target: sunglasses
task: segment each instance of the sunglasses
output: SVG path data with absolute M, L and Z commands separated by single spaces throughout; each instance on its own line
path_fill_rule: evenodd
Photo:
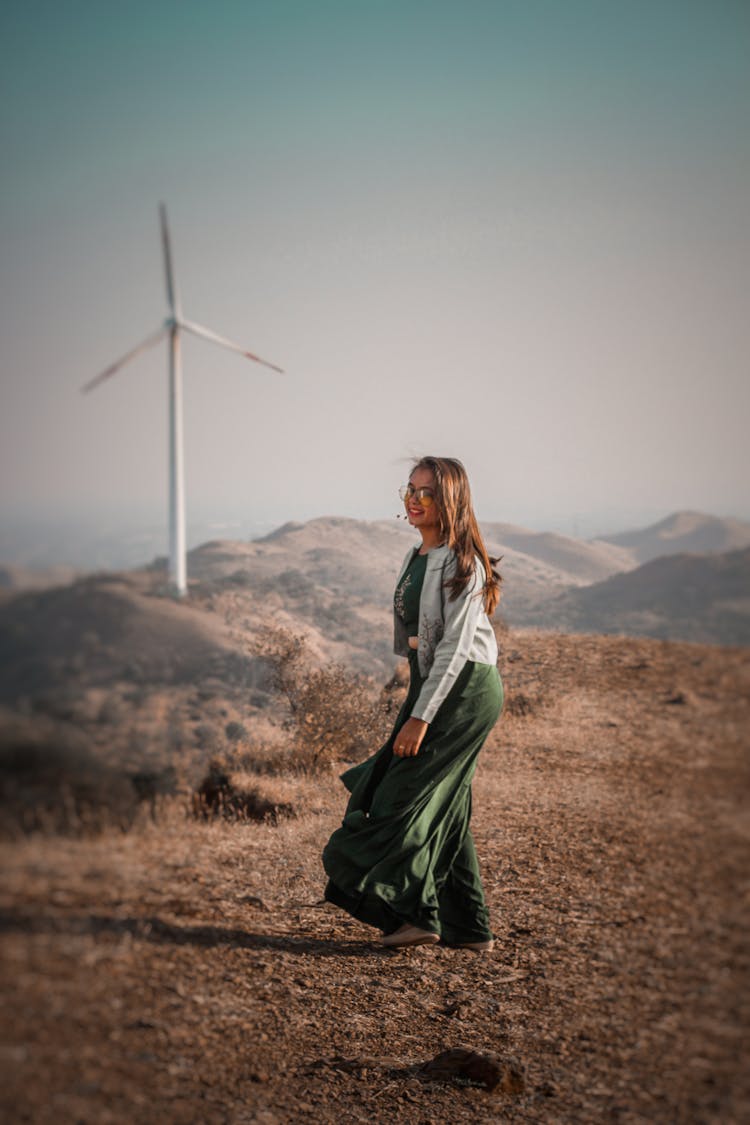
M 404 504 L 413 497 L 425 508 L 430 507 L 434 502 L 434 495 L 431 489 L 424 487 L 416 489 L 410 484 L 402 486 L 399 490 L 399 495 Z

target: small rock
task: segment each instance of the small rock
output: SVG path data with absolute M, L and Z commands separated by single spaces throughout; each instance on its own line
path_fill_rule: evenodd
M 269 908 L 261 898 L 255 895 L 245 895 L 240 897 L 238 901 L 246 905 L 254 906 L 262 911 L 268 912 Z
M 506 700 L 505 709 L 508 713 L 518 716 L 525 716 L 533 713 L 535 709 L 534 702 L 525 694 L 521 692 L 510 695 Z
M 491 1091 L 497 1091 L 508 1094 L 520 1094 L 524 1089 L 524 1080 L 522 1066 L 515 1060 L 510 1058 L 503 1060 L 493 1053 L 479 1053 L 466 1048 L 454 1048 L 442 1052 L 437 1056 L 420 1067 L 420 1075 L 427 1080 L 450 1081 L 465 1081 L 480 1085 Z

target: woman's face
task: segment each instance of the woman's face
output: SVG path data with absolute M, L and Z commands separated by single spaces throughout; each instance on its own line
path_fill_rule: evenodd
M 414 492 L 404 500 L 408 522 L 418 530 L 439 526 L 439 514 L 436 500 L 430 503 L 428 497 L 420 498 L 418 493 L 423 489 L 427 489 L 434 499 L 436 491 L 434 474 L 429 468 L 423 467 L 414 469 L 409 479 L 409 483 Z

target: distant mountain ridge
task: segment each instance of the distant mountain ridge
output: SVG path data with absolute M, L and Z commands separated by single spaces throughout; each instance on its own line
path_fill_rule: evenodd
M 418 536 L 408 524 L 386 521 L 361 521 L 340 517 L 321 517 L 302 524 L 289 522 L 263 538 L 245 543 L 218 541 L 205 544 L 189 553 L 188 574 L 198 582 L 232 581 L 267 597 L 276 597 L 279 605 L 311 625 L 322 619 L 339 622 L 341 639 L 346 636 L 358 647 L 357 637 L 369 634 L 365 651 L 387 662 L 391 643 L 391 601 L 395 574 L 407 549 L 420 543 Z M 485 529 L 489 551 L 502 557 L 500 568 L 504 581 L 502 616 L 511 623 L 523 623 L 528 612 L 567 587 L 591 581 L 590 575 L 610 575 L 613 571 L 611 560 L 616 548 L 561 540 L 564 566 L 556 565 L 552 552 L 541 552 L 537 558 L 501 541 L 492 534 L 493 524 Z M 337 636 L 339 631 L 331 626 L 330 636 Z
M 603 541 L 631 552 L 636 562 L 643 563 L 664 555 L 686 553 L 711 554 L 739 550 L 750 545 L 750 523 L 730 517 L 717 517 L 698 512 L 685 510 L 673 513 L 662 520 L 643 529 L 637 529 L 613 535 L 600 537 Z
M 576 582 L 593 582 L 637 565 L 630 551 L 602 540 L 581 540 L 556 533 L 531 531 L 511 524 L 489 522 L 482 524 L 482 531 L 488 544 L 497 544 L 500 549 L 509 547 L 519 553 L 536 559 L 567 575 Z
M 658 557 L 627 573 L 619 574 L 587 587 L 564 592 L 551 601 L 540 618 L 554 621 L 556 629 L 597 633 L 617 633 L 710 643 L 750 646 L 750 547 L 740 550 L 711 555 L 681 554 Z
M 593 632 L 628 633 L 729 644 L 750 644 L 750 524 L 684 511 L 642 530 L 590 542 L 491 521 L 482 525 L 490 553 L 502 556 L 503 591 L 498 617 L 512 626 Z M 407 549 L 419 542 L 416 532 L 402 521 L 361 521 L 343 517 L 322 517 L 302 523 L 289 522 L 258 539 L 208 541 L 188 553 L 189 606 L 212 606 L 224 614 L 241 613 L 254 630 L 275 623 L 306 632 L 316 653 L 382 677 L 393 667 L 391 601 L 395 573 Z M 32 625 L 36 612 L 68 617 L 73 604 L 63 590 L 79 590 L 80 620 L 85 620 L 87 599 L 99 597 L 98 588 L 118 575 L 92 575 L 14 606 L 21 592 L 34 586 L 24 572 L 5 568 L 6 588 L 0 592 L 0 608 L 20 638 L 25 629 L 45 644 L 45 628 Z M 164 559 L 120 577 L 124 583 L 137 582 L 142 628 L 156 636 L 168 620 L 149 623 L 148 604 L 155 591 L 164 592 Z M 93 621 L 80 641 L 71 633 L 71 652 L 78 660 L 102 658 Z M 712 545 L 715 553 L 687 554 L 685 546 Z M 716 554 L 716 546 L 740 542 L 740 548 Z M 12 652 L 5 652 L 7 671 L 14 678 Z M 682 545 L 681 553 L 664 555 L 671 544 Z M 109 648 L 107 659 L 116 657 L 116 648 Z M 639 566 L 638 555 L 651 556 Z
M 503 594 L 498 615 L 509 624 L 575 631 L 627 633 L 732 644 L 750 643 L 746 620 L 750 598 L 750 524 L 691 513 L 678 513 L 639 533 L 625 533 L 628 544 L 601 539 L 585 541 L 499 523 L 481 525 L 490 553 L 502 556 Z M 390 602 L 395 571 L 407 547 L 419 541 L 410 526 L 386 521 L 365 522 L 339 517 L 323 517 L 303 523 L 287 523 L 263 538 L 246 544 L 217 542 L 203 545 L 190 554 L 189 572 L 201 582 L 238 582 L 342 644 L 351 644 L 359 653 L 360 668 L 373 658 L 387 665 L 390 649 Z M 744 547 L 730 553 L 664 555 L 665 543 L 691 544 L 741 542 Z M 638 552 L 654 555 L 645 565 L 638 565 Z

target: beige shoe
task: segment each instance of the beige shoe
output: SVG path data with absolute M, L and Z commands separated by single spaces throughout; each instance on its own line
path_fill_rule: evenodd
M 461 943 L 453 946 L 453 948 L 460 949 L 468 949 L 477 952 L 484 953 L 488 953 L 493 951 L 495 944 L 494 938 L 483 942 Z
M 436 943 L 440 941 L 440 934 L 422 929 L 410 924 L 405 924 L 393 933 L 383 936 L 382 943 L 387 948 L 403 948 Z

